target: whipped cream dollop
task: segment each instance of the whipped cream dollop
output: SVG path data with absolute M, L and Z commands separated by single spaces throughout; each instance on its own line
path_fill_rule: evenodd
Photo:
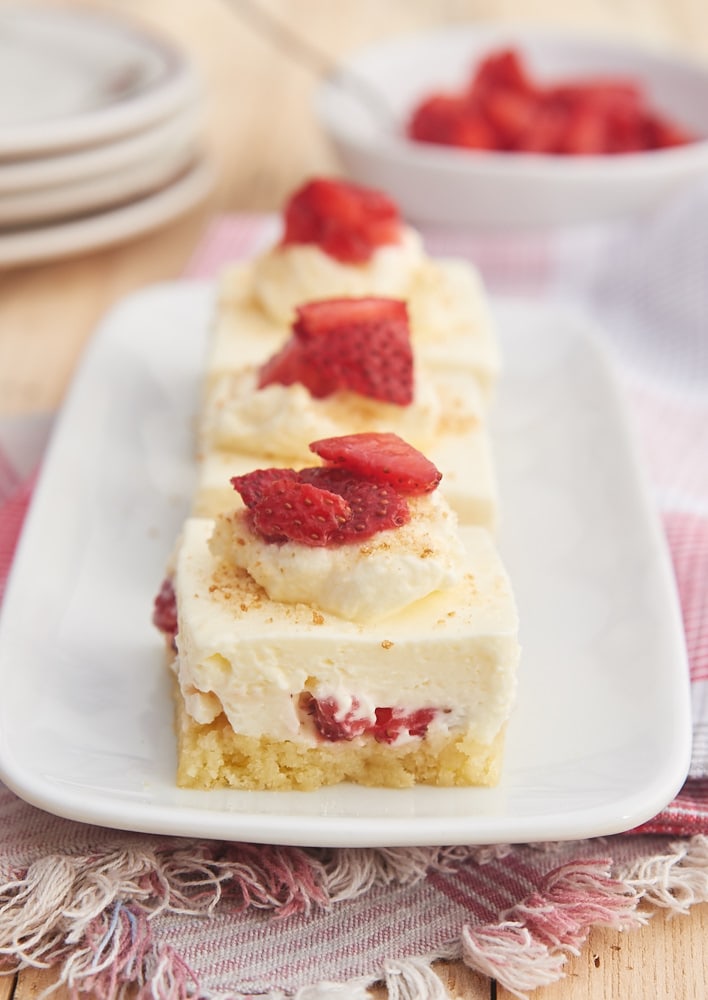
M 347 264 L 335 259 L 313 244 L 278 245 L 255 260 L 251 274 L 253 298 L 267 314 L 278 322 L 289 323 L 293 320 L 296 306 L 308 301 L 339 297 L 376 296 L 405 298 L 417 271 L 424 259 L 422 239 L 416 231 L 404 226 L 400 242 L 381 246 L 375 249 L 369 261 L 362 264 Z
M 302 384 L 283 385 L 274 384 L 258 389 L 258 369 L 251 368 L 221 376 L 212 383 L 203 411 L 201 434 L 203 450 L 216 449 L 305 460 L 312 459 L 309 443 L 320 438 L 363 432 L 391 431 L 423 450 L 434 440 L 441 419 L 443 407 L 436 386 L 422 375 L 415 376 L 414 401 L 406 407 L 379 401 L 348 391 L 340 391 L 323 398 L 314 398 Z
M 372 622 L 382 619 L 439 590 L 454 586 L 461 580 L 464 570 L 464 548 L 459 536 L 456 516 L 440 493 L 434 492 L 425 496 L 408 498 L 412 517 L 405 526 L 380 532 L 364 542 L 327 547 L 312 547 L 290 542 L 279 544 L 268 543 L 250 529 L 248 512 L 242 509 L 217 518 L 210 544 L 212 553 L 230 564 L 246 570 L 272 600 L 289 604 L 308 604 L 351 621 Z

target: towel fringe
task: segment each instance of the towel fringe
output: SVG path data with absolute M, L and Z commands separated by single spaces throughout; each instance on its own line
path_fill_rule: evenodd
M 633 886 L 646 902 L 654 906 L 667 909 L 672 914 L 685 914 L 693 904 L 708 901 L 708 836 L 696 834 L 691 840 L 672 844 L 668 853 L 634 863 L 623 874 L 624 881 Z
M 604 926 L 623 930 L 646 923 L 648 917 L 636 911 L 641 896 L 633 887 L 610 875 L 610 861 L 592 860 L 568 863 L 550 872 L 544 879 L 540 889 L 502 915 L 498 924 L 475 927 L 466 925 L 461 932 L 463 960 L 472 968 L 496 980 L 520 1000 L 528 1000 L 525 992 L 561 979 L 568 953 L 577 955 L 592 926 Z
M 243 844 L 192 844 L 151 851 L 121 848 L 103 856 L 53 856 L 38 860 L 0 886 L 0 962 L 6 967 L 62 967 L 57 981 L 76 993 L 89 991 L 100 1000 L 117 1000 L 131 986 L 138 1000 L 179 1000 L 207 996 L 212 1000 L 242 1000 L 242 994 L 204 995 L 192 970 L 171 947 L 158 947 L 152 935 L 152 919 L 160 912 L 207 916 L 222 899 L 236 909 L 259 908 L 280 917 L 363 895 L 374 885 L 413 884 L 430 871 L 451 871 L 470 858 L 481 865 L 508 853 L 509 848 L 413 848 L 382 850 L 313 851 Z M 434 955 L 387 961 L 375 977 L 342 983 L 314 983 L 293 994 L 270 992 L 262 1000 L 363 1000 L 376 977 L 386 983 L 390 1000 L 446 1000 L 448 993 L 432 962 L 461 956 L 469 967 L 500 982 L 514 997 L 525 998 L 528 991 L 561 979 L 568 954 L 578 954 L 592 926 L 626 929 L 646 923 L 651 913 L 637 908 L 641 902 L 683 913 L 694 903 L 708 900 L 708 837 L 697 835 L 689 841 L 672 843 L 664 855 L 614 868 L 607 860 L 575 861 L 548 872 L 537 890 L 502 914 L 497 924 L 462 926 L 459 940 L 440 947 Z
M 51 855 L 36 861 L 0 886 L 0 961 L 4 967 L 61 967 L 58 981 L 73 990 L 91 990 L 99 999 L 114 1000 L 127 982 L 139 986 L 142 997 L 158 1000 L 186 1000 L 189 983 L 197 983 L 191 971 L 173 950 L 165 949 L 156 954 L 150 921 L 164 910 L 177 914 L 202 915 L 210 913 L 224 897 L 236 909 L 266 909 L 282 917 L 330 903 L 319 866 L 301 849 L 241 844 L 218 845 L 218 850 L 192 844 L 188 847 L 159 850 L 121 848 L 100 856 Z
M 387 961 L 384 965 L 384 979 L 388 994 L 388 1000 L 449 1000 L 450 994 L 439 977 L 432 968 L 431 960 L 420 958 L 401 961 Z

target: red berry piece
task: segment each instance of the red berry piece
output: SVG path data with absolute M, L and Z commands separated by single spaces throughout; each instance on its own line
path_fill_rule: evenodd
M 350 507 L 344 498 L 336 494 L 290 477 L 283 477 L 260 483 L 261 497 L 250 507 L 251 525 L 266 541 L 279 543 L 289 541 L 315 547 L 328 545 L 337 530 L 351 515 Z
M 346 713 L 342 713 L 340 707 L 334 698 L 328 698 L 318 699 L 308 694 L 303 700 L 305 710 L 312 718 L 315 726 L 321 736 L 326 740 L 332 742 L 347 741 L 365 733 L 371 726 L 370 720 L 357 714 L 360 710 L 360 704 L 356 698 L 352 698 L 351 706 Z
M 292 195 L 284 210 L 284 228 L 283 245 L 296 244 L 316 244 L 327 254 L 344 263 L 351 264 L 366 263 L 379 246 L 400 242 L 401 222 L 397 206 L 382 192 L 334 178 L 316 178 L 305 184 Z
M 152 621 L 156 628 L 172 641 L 172 646 L 178 631 L 178 623 L 176 599 L 173 583 L 170 578 L 164 578 L 160 590 L 154 601 Z
M 230 481 L 235 490 L 240 494 L 245 505 L 250 508 L 261 500 L 275 481 L 286 479 L 296 481 L 298 474 L 293 469 L 283 468 L 270 468 L 266 469 L 258 469 L 239 476 L 232 477 Z
M 480 62 L 474 72 L 471 87 L 472 95 L 488 90 L 498 90 L 502 89 L 514 91 L 518 93 L 533 93 L 535 88 L 528 75 L 520 55 L 516 50 L 508 48 L 492 52 Z
M 430 492 L 436 488 L 443 476 L 437 468 L 419 451 L 395 434 L 388 432 L 373 432 L 322 439 L 310 444 L 310 449 L 326 461 L 337 467 L 346 469 L 354 475 L 373 482 L 392 487 L 398 493 L 404 495 L 417 495 Z
M 404 497 L 386 485 L 365 480 L 351 474 L 348 470 L 329 467 L 303 469 L 300 474 L 301 480 L 338 494 L 346 501 L 350 510 L 350 516 L 341 523 L 332 538 L 333 545 L 361 542 L 382 531 L 401 527 L 410 521 L 410 510 Z
M 408 713 L 396 708 L 383 707 L 375 709 L 376 723 L 373 729 L 374 738 L 379 742 L 392 744 L 404 733 L 414 737 L 424 737 L 436 713 L 435 709 L 429 708 L 418 709 Z
M 292 337 L 282 350 L 261 368 L 258 382 L 260 389 L 275 383 L 289 385 L 300 381 L 315 398 L 324 398 L 338 391 L 350 391 L 377 400 L 403 406 L 412 403 L 414 391 L 413 360 L 406 305 L 400 300 L 370 297 L 333 299 L 309 303 L 298 308 Z

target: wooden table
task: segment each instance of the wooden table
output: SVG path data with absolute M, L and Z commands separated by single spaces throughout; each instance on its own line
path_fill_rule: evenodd
M 207 95 L 206 144 L 218 168 L 217 185 L 205 205 L 163 229 L 120 246 L 76 258 L 0 273 L 0 414 L 55 410 L 61 402 L 80 353 L 100 317 L 122 296 L 144 285 L 179 276 L 211 214 L 226 211 L 278 209 L 287 193 L 306 175 L 331 171 L 336 165 L 310 110 L 315 74 L 287 57 L 239 16 L 238 0 L 94 0 L 93 7 L 121 10 L 163 30 L 192 53 L 202 75 Z M 495 18 L 563 24 L 674 47 L 708 61 L 708 4 L 703 0 L 573 0 L 348 0 L 259 0 L 268 9 L 333 57 L 369 40 L 452 21 Z M 667 921 L 660 913 L 643 930 L 627 934 L 594 931 L 583 954 L 568 963 L 568 979 L 533 993 L 536 1000 L 626 997 L 705 997 L 705 970 L 708 966 L 708 904 L 694 907 L 689 915 Z M 440 965 L 440 974 L 455 996 L 512 1000 L 507 992 L 460 965 Z M 52 979 L 52 972 L 29 971 L 0 982 L 0 1000 L 35 997 Z M 54 996 L 63 1000 L 69 995 L 61 990 Z

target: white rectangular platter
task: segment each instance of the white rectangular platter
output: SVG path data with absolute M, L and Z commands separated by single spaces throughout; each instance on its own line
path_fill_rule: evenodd
M 493 305 L 506 366 L 491 420 L 503 507 L 500 546 L 518 598 L 523 649 L 518 704 L 509 725 L 503 781 L 496 789 L 373 789 L 342 785 L 310 793 L 180 790 L 174 785 L 175 754 L 170 687 L 161 638 L 150 624 L 152 603 L 194 487 L 193 426 L 213 299 L 211 288 L 193 283 L 152 288 L 127 299 L 106 319 L 90 345 L 56 428 L 14 566 L 0 625 L 0 776 L 17 794 L 41 808 L 70 818 L 125 829 L 220 839 L 319 846 L 376 846 L 537 841 L 603 835 L 629 829 L 657 813 L 678 791 L 688 768 L 691 733 L 688 673 L 677 600 L 663 536 L 646 490 L 615 381 L 591 326 L 581 317 L 529 302 L 500 302 Z

